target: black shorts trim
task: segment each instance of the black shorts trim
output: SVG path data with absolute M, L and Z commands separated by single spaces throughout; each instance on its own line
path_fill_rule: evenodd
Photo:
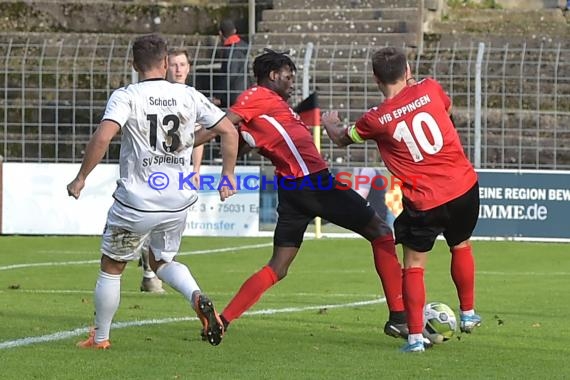
M 426 252 L 432 249 L 438 235 L 443 234 L 448 245 L 452 247 L 470 238 L 478 220 L 480 199 L 478 181 L 466 193 L 442 205 L 432 209 L 423 211 L 415 210 L 404 198 L 402 213 L 395 219 L 394 226 L 396 244 L 401 244 L 419 252 Z
M 375 213 L 374 209 L 357 193 L 345 185 L 335 180 L 327 169 L 304 177 L 288 180 L 291 184 L 310 183 L 315 186 L 296 186 L 284 187 L 278 186 L 278 218 L 273 241 L 276 246 L 291 247 L 299 247 L 302 243 L 304 234 L 309 223 L 317 216 L 337 225 L 361 234 L 364 228 L 370 221 Z

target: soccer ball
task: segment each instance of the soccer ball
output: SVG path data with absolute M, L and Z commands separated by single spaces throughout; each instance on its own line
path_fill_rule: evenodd
M 432 302 L 425 305 L 424 312 L 424 334 L 433 344 L 442 343 L 450 339 L 455 333 L 457 326 L 457 319 L 452 309 L 446 304 L 439 302 Z

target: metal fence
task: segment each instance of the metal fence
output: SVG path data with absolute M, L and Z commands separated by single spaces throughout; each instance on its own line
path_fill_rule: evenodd
M 132 82 L 131 55 L 131 41 L 128 36 L 90 36 L 0 35 L 0 82 L 4 86 L 0 91 L 0 152 L 8 162 L 80 162 L 87 141 L 100 120 L 108 97 L 113 90 Z M 481 168 L 570 169 L 570 48 L 557 44 L 486 45 L 481 64 L 481 145 Z M 291 104 L 302 100 L 302 78 L 308 81 L 310 90 L 318 92 L 321 109 L 337 108 L 347 123 L 353 123 L 361 113 L 380 102 L 382 98 L 372 79 L 370 57 L 377 46 L 351 45 L 313 45 L 308 66 L 304 61 L 307 46 L 288 46 L 298 67 L 296 89 Z M 472 160 L 475 156 L 476 57 L 480 45 L 475 41 L 467 44 L 425 45 L 421 53 L 410 47 L 409 58 L 417 78 L 432 76 L 439 80 L 454 102 L 454 116 L 467 153 Z M 208 96 L 214 96 L 214 79 L 220 75 L 217 54 L 220 48 L 215 38 L 181 37 L 169 36 L 169 45 L 187 47 L 194 65 L 188 81 Z M 367 144 L 338 149 L 323 135 L 321 152 L 333 167 L 378 166 L 378 155 L 374 145 Z M 205 164 L 218 163 L 219 146 L 214 142 L 207 146 Z M 260 165 L 268 170 L 272 166 L 253 152 L 240 163 Z M 117 162 L 119 143 L 117 138 L 105 158 L 105 162 Z M 251 59 L 265 46 L 249 46 L 249 59 L 243 63 L 250 67 Z M 244 76 L 244 84 L 251 83 L 251 78 Z

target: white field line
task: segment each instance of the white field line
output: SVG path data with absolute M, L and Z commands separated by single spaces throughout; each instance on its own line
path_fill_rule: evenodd
M 85 327 L 72 330 L 58 332 L 51 334 L 41 336 L 29 337 L 0 342 L 0 350 L 26 346 L 38 343 L 51 342 L 66 339 L 84 334 L 88 332 L 88 328 Z M 313 310 L 343 308 L 362 306 L 384 303 L 386 300 L 384 297 L 378 299 L 341 304 L 316 305 L 303 307 L 291 307 L 279 309 L 269 309 L 247 312 L 243 315 L 272 315 L 282 313 L 291 313 L 308 311 Z M 115 329 L 148 325 L 154 325 L 198 320 L 196 317 L 182 317 L 178 318 L 155 319 L 138 321 L 122 322 L 117 322 L 112 324 L 112 328 Z
M 271 297 L 318 297 L 325 298 L 358 297 L 369 297 L 371 298 L 378 297 L 378 294 L 348 293 L 318 293 L 302 292 L 288 293 L 278 292 L 276 293 L 270 292 L 263 295 L 264 298 Z M 18 289 L 16 290 L 0 290 L 0 293 L 6 293 L 45 294 L 79 294 L 92 295 L 95 289 L 76 289 L 72 290 L 66 289 Z M 146 293 L 139 291 L 126 290 L 121 290 L 121 294 L 138 295 L 145 297 L 156 297 L 173 296 L 180 297 L 180 293 L 173 291 L 167 291 L 163 293 Z M 215 296 L 231 296 L 235 295 L 235 292 L 210 292 L 209 290 L 208 295 Z
M 25 268 L 36 267 L 59 266 L 79 265 L 92 264 L 96 264 L 100 262 L 100 258 L 95 260 L 70 261 L 58 262 L 30 263 L 24 264 L 16 264 L 4 266 L 0 266 L 0 271 Z M 250 249 L 256 249 L 270 247 L 274 244 L 272 243 L 264 243 L 260 244 L 246 245 L 243 246 L 231 247 L 203 250 L 180 252 L 178 256 L 196 255 L 216 253 L 232 252 Z M 53 251 L 55 254 L 57 251 Z
M 486 275 L 509 276 L 566 276 L 570 275 L 570 272 L 512 272 L 492 271 L 476 271 L 476 275 Z
M 100 259 L 95 260 L 72 261 L 58 262 L 51 262 L 37 263 L 17 264 L 9 265 L 0 267 L 0 271 L 36 267 L 60 266 L 76 265 L 93 264 L 99 263 Z
M 558 276 L 566 276 L 570 275 L 570 272 L 513 272 L 491 271 L 476 271 L 476 276 L 480 275 L 489 276 Z M 310 273 L 315 274 L 336 274 L 334 273 L 343 274 L 366 273 L 370 273 L 370 271 L 365 269 L 346 270 L 340 269 L 332 269 L 330 270 L 327 269 L 323 270 L 313 270 L 309 272 L 301 270 L 297 270 L 293 273 L 302 274 Z M 436 275 L 445 274 L 449 274 L 449 271 L 430 271 L 429 269 L 425 271 L 425 275 L 430 274 Z

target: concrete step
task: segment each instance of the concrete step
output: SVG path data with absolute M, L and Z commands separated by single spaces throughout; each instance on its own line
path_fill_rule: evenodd
M 300 9 L 264 10 L 261 18 L 265 21 L 303 21 L 318 20 L 322 21 L 345 20 L 350 20 L 354 21 L 363 20 L 401 20 L 414 21 L 418 16 L 418 8 L 362 8 L 358 9 L 316 9 L 312 10 Z
M 78 63 L 86 62 L 90 65 L 93 60 L 97 67 L 107 67 L 103 62 L 111 58 L 117 61 L 125 61 L 125 56 L 129 55 L 130 44 L 139 34 L 109 34 L 101 33 L 97 34 L 87 33 L 52 33 L 0 32 L 0 56 L 4 57 L 8 55 L 16 57 L 26 54 L 28 60 L 51 57 L 60 57 L 62 61 L 74 61 L 75 55 Z M 170 46 L 186 47 L 192 60 L 211 61 L 212 52 L 218 40 L 218 36 L 190 35 L 163 35 L 167 40 Z M 55 62 L 47 59 L 42 63 L 45 69 Z
M 306 10 L 317 9 L 347 9 L 370 8 L 411 8 L 418 7 L 420 1 L 416 0 L 273 0 L 274 9 L 302 9 Z
M 336 91 L 338 92 L 331 94 L 319 90 L 318 86 L 316 90 L 319 95 L 319 103 L 321 108 L 335 108 L 339 110 L 345 110 L 349 109 L 358 112 L 363 112 L 374 106 L 378 105 L 383 98 L 379 91 L 367 95 L 361 92 Z
M 10 31 L 8 32 L 0 32 L 0 39 L 3 44 L 7 44 L 11 39 L 13 43 L 22 44 L 28 43 L 33 44 L 41 44 L 45 43 L 50 44 L 63 41 L 65 45 L 73 45 L 77 43 L 81 46 L 85 44 L 90 45 L 103 45 L 116 44 L 114 45 L 128 44 L 141 34 L 129 33 L 78 33 L 56 32 L 26 32 Z M 213 35 L 201 35 L 191 34 L 192 35 L 179 34 L 163 35 L 171 46 L 178 45 L 184 46 L 201 45 L 214 45 L 218 37 Z
M 299 34 L 283 33 L 258 33 L 253 36 L 253 42 L 256 44 L 263 44 L 268 46 L 266 47 L 282 48 L 286 49 L 306 44 L 310 42 L 329 45 L 352 45 L 356 47 L 364 47 L 369 45 L 380 46 L 415 46 L 417 43 L 417 37 L 415 33 L 344 33 L 340 34 L 332 33 L 303 33 Z
M 361 60 L 370 62 L 373 52 L 385 45 L 362 44 L 354 40 L 353 43 L 348 45 L 338 44 L 328 44 L 320 43 L 314 46 L 313 59 L 314 60 L 322 61 L 331 59 L 335 60 L 357 60 L 355 61 Z M 305 53 L 306 45 L 301 45 L 302 49 L 298 50 L 296 45 L 291 48 L 295 59 L 302 61 Z M 261 53 L 266 44 L 262 44 L 259 52 Z M 400 44 L 393 44 L 393 46 L 403 47 L 400 41 Z M 411 48 L 405 51 L 415 51 Z M 410 62 L 414 62 L 414 60 L 410 58 Z
M 313 55 L 314 59 L 318 59 L 319 61 L 332 58 L 337 59 L 369 59 L 375 48 L 375 45 L 362 44 L 354 43 L 350 45 L 334 44 L 331 45 L 327 44 L 319 44 L 320 45 L 314 47 Z M 305 52 L 306 46 L 302 45 L 302 49 L 297 49 L 297 46 L 292 46 L 292 53 L 297 62 L 302 62 Z M 266 45 L 265 43 L 254 47 L 260 46 L 259 53 L 261 53 Z
M 372 76 L 372 66 L 370 60 L 351 60 L 346 59 L 341 62 L 334 60 L 312 62 L 311 66 L 311 70 L 310 74 L 319 82 L 327 79 L 332 76 L 341 83 L 346 83 L 349 81 L 353 81 L 358 84 L 365 82 L 366 78 Z
M 2 0 L 0 7 L 0 30 L 8 31 L 13 30 L 32 32 L 48 32 L 52 31 L 73 32 L 110 33 L 134 33 L 138 34 L 156 32 L 167 34 L 217 34 L 217 25 L 222 18 L 228 17 L 240 22 L 247 19 L 248 13 L 248 3 L 244 2 L 240 4 L 224 4 L 220 1 L 205 1 L 193 4 L 182 1 L 71 1 L 58 0 L 8 1 Z
M 372 107 L 376 106 L 381 103 L 382 98 L 379 92 L 371 93 L 367 95 L 360 93 L 353 93 L 340 91 L 335 94 L 330 94 L 322 92 L 319 92 L 319 104 L 321 111 L 334 110 L 338 110 L 340 119 L 348 123 L 352 123 L 362 116 L 362 114 Z
M 355 83 L 338 83 L 333 77 L 325 78 L 313 87 L 311 87 L 311 91 L 316 91 L 319 95 L 328 96 L 346 94 L 350 95 L 355 94 L 367 97 L 379 98 L 382 96 L 377 86 L 372 78 L 372 72 L 370 74 L 366 81 Z
M 361 20 L 357 21 L 341 20 L 333 20 L 329 21 L 263 21 L 258 24 L 258 32 L 287 33 L 312 33 L 316 32 L 323 33 L 405 33 L 416 32 L 417 28 L 417 23 L 397 20 L 384 20 L 380 21 L 372 20 Z

